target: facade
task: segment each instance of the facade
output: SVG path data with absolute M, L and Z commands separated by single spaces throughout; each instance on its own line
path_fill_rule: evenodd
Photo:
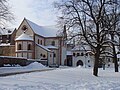
M 23 57 L 29 59 L 36 60 L 48 65 L 55 64 L 60 65 L 64 65 L 64 63 L 63 63 L 66 58 L 66 49 L 64 45 L 63 46 L 63 42 L 62 37 L 58 36 L 56 36 L 58 29 L 53 26 L 45 27 L 47 26 L 40 26 L 30 21 L 31 20 L 24 19 L 20 25 L 17 31 L 16 30 L 15 41 L 15 49 L 16 57 Z
M 15 44 L 14 37 L 15 39 L 16 28 L 15 30 L 11 30 L 3 28 L 0 28 L 0 56 L 15 56 Z
M 68 45 L 67 56 L 66 65 L 70 66 L 74 66 L 75 67 L 81 65 L 79 66 L 88 67 L 93 67 L 94 63 L 94 58 L 91 52 L 91 50 L 89 46 L 87 45 L 74 45 L 70 44 L 72 45 Z
M 93 67 L 94 63 L 94 56 L 89 46 L 88 45 L 84 45 L 78 44 L 79 45 L 67 44 L 66 46 L 65 41 L 65 36 L 57 36 L 58 31 L 57 27 L 53 26 L 40 26 L 27 19 L 23 18 L 25 19 L 23 20 L 18 28 L 11 32 L 8 29 L 7 31 L 9 32 L 5 33 L 1 32 L 0 35 L 0 56 L 10 56 L 23 57 L 29 60 L 39 61 L 40 62 L 46 65 L 60 65 L 75 66 L 73 67 L 78 66 L 80 65 L 86 67 Z M 113 67 L 113 61 L 111 57 L 106 57 L 105 55 L 101 55 L 100 61 L 101 65 L 105 63 L 106 65 L 106 67 Z M 107 51 L 111 50 L 107 45 L 105 48 Z M 120 55 L 118 55 L 118 58 L 120 58 Z M 65 27 L 63 28 L 65 29 Z M 65 30 L 63 31 L 65 32 Z M 109 56 L 108 54 L 107 56 Z
M 81 65 L 79 66 L 88 67 L 93 67 L 94 65 L 94 55 L 91 50 L 89 46 L 87 45 L 83 45 L 79 44 L 79 45 L 68 44 L 67 47 L 67 59 L 65 61 L 65 65 L 70 66 L 71 66 L 75 67 Z M 107 54 L 101 54 L 99 61 L 99 66 L 100 68 L 103 67 L 104 64 L 106 68 L 113 67 L 114 67 L 114 62 L 112 57 L 111 54 L 109 54 L 105 53 Z M 112 50 L 109 46 L 105 45 L 107 46 L 104 46 L 107 52 L 112 52 Z M 120 54 L 117 54 L 118 62 L 119 67 L 120 65 Z M 116 52 L 119 52 L 118 48 L 116 46 Z

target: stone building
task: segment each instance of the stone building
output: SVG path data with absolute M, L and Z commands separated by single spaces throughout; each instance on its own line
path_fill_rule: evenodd
M 49 65 L 53 64 L 64 65 L 64 63 L 63 63 L 66 58 L 66 51 L 65 53 L 66 49 L 67 48 L 63 48 L 65 47 L 63 43 L 62 37 L 58 36 L 57 37 L 58 28 L 54 26 L 40 26 L 27 19 L 24 18 L 24 19 L 18 28 L 16 32 L 15 39 L 15 49 L 16 57 L 24 57 L 28 59 L 35 59 L 35 60 L 43 62 Z

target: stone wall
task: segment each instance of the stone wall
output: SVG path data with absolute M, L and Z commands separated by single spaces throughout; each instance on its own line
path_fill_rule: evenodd
M 0 56 L 15 56 L 15 45 L 10 45 L 8 46 L 0 46 Z

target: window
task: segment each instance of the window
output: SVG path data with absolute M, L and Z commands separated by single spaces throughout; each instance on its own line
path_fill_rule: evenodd
M 39 38 L 38 40 L 38 45 L 39 43 Z
M 73 56 L 75 56 L 75 53 L 73 53 Z
M 18 45 L 18 50 L 21 50 L 21 44 Z
M 56 57 L 56 54 L 54 52 L 54 57 Z
M 86 56 L 88 56 L 88 53 L 86 53 Z
M 108 62 L 110 62 L 110 58 L 108 58 Z
M 44 55 L 40 54 L 41 57 Z
M 31 44 L 28 44 L 28 50 L 31 50 Z
M 79 52 L 78 54 L 77 52 L 77 56 L 80 56 Z
M 41 41 L 41 46 L 42 44 L 42 39 Z
M 84 56 L 84 53 L 81 53 L 81 56 Z
M 90 61 L 91 60 L 88 60 L 88 64 Z
M 55 41 L 52 41 L 51 45 L 55 46 Z
M 44 54 L 43 57 L 44 58 L 47 56 Z
M 26 25 L 23 25 L 22 30 L 25 31 L 28 29 Z

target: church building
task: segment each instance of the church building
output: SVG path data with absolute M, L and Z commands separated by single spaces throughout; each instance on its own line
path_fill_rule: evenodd
M 64 61 L 66 58 L 66 46 L 64 45 L 64 41 L 62 37 L 57 35 L 58 33 L 58 28 L 55 26 L 40 26 L 29 20 L 25 18 L 23 19 L 25 20 L 23 20 L 18 28 L 19 29 L 16 29 L 13 41 L 14 41 L 14 45 L 12 45 L 12 47 L 14 46 L 14 52 L 10 52 L 13 53 L 14 53 L 15 57 L 23 57 L 29 59 L 27 60 L 32 60 L 39 61 L 44 64 L 47 65 L 53 65 L 51 64 L 60 65 L 64 65 Z

